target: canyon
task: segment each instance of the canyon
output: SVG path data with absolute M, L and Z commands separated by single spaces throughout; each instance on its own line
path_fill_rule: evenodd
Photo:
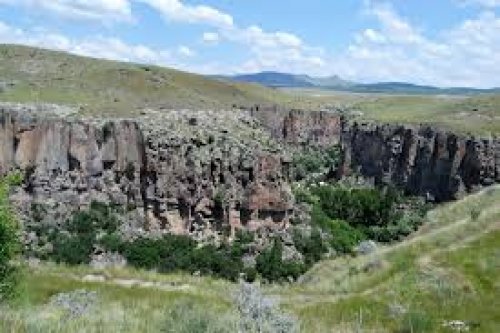
M 32 106 L 2 105 L 0 109 L 0 175 L 17 170 L 24 174 L 24 184 L 10 196 L 25 223 L 42 222 L 56 224 L 65 222 L 76 210 L 87 208 L 93 201 L 124 207 L 123 228 L 128 235 L 159 233 L 189 234 L 198 238 L 207 238 L 223 230 L 232 234 L 239 229 L 256 230 L 261 228 L 286 229 L 296 213 L 292 185 L 295 181 L 293 170 L 293 156 L 306 149 L 322 150 L 334 146 L 340 147 L 340 163 L 335 170 L 335 177 L 340 178 L 356 175 L 372 180 L 376 184 L 391 184 L 411 195 L 425 196 L 429 200 L 441 202 L 460 198 L 465 194 L 500 181 L 500 138 L 483 138 L 453 133 L 425 126 L 405 126 L 369 123 L 357 123 L 345 118 L 341 112 L 287 110 L 275 107 L 256 106 L 249 109 L 237 109 L 225 111 L 145 111 L 139 118 L 127 119 L 82 118 L 74 114 L 62 114 L 54 107 L 41 111 Z

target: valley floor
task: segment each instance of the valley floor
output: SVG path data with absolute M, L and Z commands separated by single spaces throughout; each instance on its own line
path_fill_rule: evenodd
M 473 332 L 500 332 L 500 221 L 500 187 L 496 185 L 459 201 L 444 205 L 430 212 L 423 228 L 404 242 L 384 247 L 367 256 L 343 257 L 320 262 L 294 285 L 265 285 L 261 287 L 265 295 L 279 303 L 282 311 L 297 317 L 302 332 L 454 332 L 466 327 Z M 240 286 L 220 280 L 186 275 L 162 275 L 152 272 L 136 271 L 128 269 L 96 270 L 86 267 L 71 268 L 52 264 L 32 264 L 28 267 L 22 295 L 16 304 L 0 309 L 0 332 L 192 332 L 194 327 L 201 332 L 217 332 L 225 330 L 239 319 L 234 303 L 234 298 Z M 53 295 L 71 292 L 76 290 L 95 291 L 96 301 L 80 312 L 66 309 L 53 302 Z M 188 309 L 187 313 L 179 313 L 176 309 Z M 187 326 L 181 323 L 187 321 L 193 326 Z

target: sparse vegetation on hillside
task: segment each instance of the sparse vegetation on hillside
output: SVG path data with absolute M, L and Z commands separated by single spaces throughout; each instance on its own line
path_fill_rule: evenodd
M 18 185 L 21 179 L 19 175 L 13 174 L 0 180 L 0 304 L 13 296 L 18 282 L 18 269 L 14 263 L 17 254 L 19 253 L 20 247 L 17 231 L 19 226 L 16 218 L 12 210 L 8 199 L 9 187 L 13 185 Z
M 87 115 L 130 116 L 138 115 L 141 109 L 152 108 L 161 110 L 178 109 L 230 109 L 233 105 L 250 106 L 256 104 L 276 104 L 292 106 L 300 102 L 300 99 L 286 93 L 254 84 L 224 82 L 198 75 L 150 65 L 142 65 L 95 59 L 77 56 L 66 53 L 15 45 L 0 45 L 0 83 L 6 87 L 0 90 L 0 101 L 28 103 L 53 103 L 73 106 L 81 113 Z
M 262 288 L 263 295 L 282 306 L 273 308 L 294 316 L 300 332 L 357 332 L 361 331 L 390 332 L 453 332 L 449 325 L 462 325 L 472 332 L 484 333 L 497 332 L 500 326 L 498 303 L 500 293 L 498 281 L 500 270 L 498 251 L 500 211 L 498 205 L 500 198 L 500 188 L 494 187 L 460 201 L 444 205 L 429 212 L 425 226 L 405 242 L 382 247 L 370 255 L 340 257 L 319 262 L 295 285 L 267 285 Z M 169 314 L 198 323 L 215 327 L 222 321 L 226 327 L 232 327 L 240 318 L 233 302 L 239 286 L 232 283 L 207 277 L 173 274 L 159 274 L 148 271 L 137 271 L 129 268 L 97 270 L 86 267 L 69 267 L 45 264 L 31 269 L 26 286 L 29 297 L 24 305 L 0 308 L 0 331 L 12 332 L 41 331 L 64 332 L 156 332 L 175 327 L 190 327 L 185 320 L 171 321 Z M 52 296 L 78 289 L 84 289 L 97 292 L 99 301 L 92 310 L 78 318 L 68 318 L 65 312 L 48 304 Z M 91 274 L 103 277 L 103 282 L 84 280 Z M 470 215 L 472 207 L 482 211 L 475 221 Z M 126 285 L 125 281 L 135 281 L 132 288 Z

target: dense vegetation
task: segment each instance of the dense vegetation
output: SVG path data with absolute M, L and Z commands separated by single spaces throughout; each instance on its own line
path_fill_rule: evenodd
M 253 281 L 259 276 L 268 281 L 286 281 L 297 278 L 322 257 L 326 250 L 318 230 L 305 234 L 297 232 L 293 238 L 295 246 L 304 257 L 304 261 L 283 259 L 283 245 L 280 238 L 276 238 L 255 257 L 256 265 L 245 265 L 243 259 L 252 252 L 251 247 L 255 234 L 248 232 L 238 232 L 235 240 L 230 243 L 200 245 L 188 236 L 167 234 L 159 238 L 151 238 L 141 237 L 130 240 L 124 240 L 119 233 L 118 209 L 94 201 L 87 210 L 78 212 L 62 226 L 49 226 L 39 222 L 29 226 L 29 232 L 34 232 L 39 240 L 38 250 L 27 247 L 25 255 L 72 265 L 89 264 L 93 254 L 97 251 L 121 254 L 131 266 L 148 270 L 153 269 L 163 273 L 185 271 L 192 274 L 209 275 L 235 281 L 242 277 L 249 281 Z
M 313 225 L 320 228 L 328 235 L 330 246 L 337 251 L 343 253 L 350 253 L 355 246 L 365 239 L 370 239 L 381 242 L 391 242 L 407 236 L 421 225 L 425 214 L 429 207 L 421 199 L 405 197 L 393 188 L 382 188 L 359 187 L 349 188 L 339 185 L 326 185 L 296 188 L 296 196 L 298 200 L 309 204 L 312 210 L 311 217 Z
M 305 179 L 309 180 L 313 180 L 316 178 L 326 177 L 331 176 L 332 173 L 338 165 L 341 159 L 341 152 L 339 146 L 332 146 L 325 149 L 305 148 L 301 151 L 293 155 L 292 162 L 293 178 L 300 181 Z
M 320 185 L 300 188 L 296 190 L 296 199 L 311 205 L 311 226 L 308 230 L 298 227 L 293 230 L 292 243 L 287 245 L 292 247 L 301 257 L 285 255 L 285 245 L 281 237 L 274 237 L 267 246 L 256 253 L 252 245 L 255 235 L 247 232 L 239 232 L 234 242 L 228 243 L 199 245 L 195 240 L 183 235 L 165 235 L 160 238 L 148 238 L 142 237 L 124 241 L 119 232 L 118 209 L 94 202 L 88 210 L 77 212 L 64 226 L 50 227 L 39 223 L 32 225 L 30 231 L 35 232 L 40 240 L 44 240 L 52 246 L 42 247 L 49 250 L 39 252 L 27 251 L 29 255 L 73 265 L 90 263 L 92 256 L 96 251 L 121 254 L 129 264 L 137 268 L 167 272 L 185 271 L 192 274 L 209 275 L 235 281 L 241 278 L 252 281 L 259 277 L 267 281 L 294 281 L 328 253 L 332 251 L 341 254 L 352 253 L 354 249 L 361 241 L 369 239 L 386 242 L 397 240 L 408 235 L 422 223 L 425 206 L 420 200 L 406 198 L 391 188 L 383 189 L 359 187 L 349 188 L 338 185 Z M 245 263 L 245 257 L 254 257 L 254 264 Z
M 4 179 L 0 179 L 0 302 L 4 301 L 12 296 L 15 290 L 18 280 L 17 278 L 18 270 L 13 262 L 19 249 L 19 242 L 17 233 L 18 227 L 16 219 L 10 207 L 8 199 L 9 186 L 20 184 L 19 183 L 21 179 L 18 175 L 13 175 Z

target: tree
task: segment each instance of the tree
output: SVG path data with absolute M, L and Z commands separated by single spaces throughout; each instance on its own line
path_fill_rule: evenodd
M 12 263 L 20 249 L 19 241 L 17 233 L 18 229 L 18 224 L 14 213 L 11 208 L 8 197 L 10 186 L 20 184 L 21 180 L 21 176 L 17 174 L 13 174 L 0 180 L 0 302 L 4 301 L 13 295 L 18 279 L 17 277 L 18 271 L 17 267 Z

